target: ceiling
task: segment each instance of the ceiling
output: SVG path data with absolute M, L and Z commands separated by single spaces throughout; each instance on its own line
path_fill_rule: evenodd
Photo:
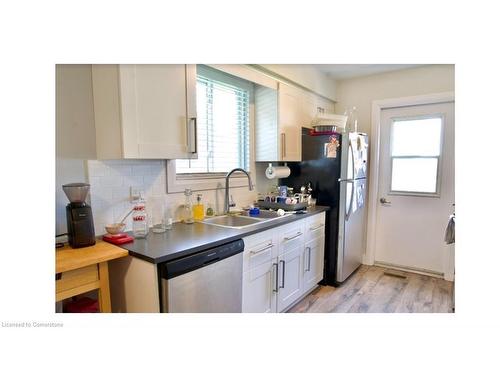
M 363 76 L 411 68 L 422 66 L 426 64 L 327 64 L 315 65 L 319 70 L 326 74 L 333 79 L 339 80 Z

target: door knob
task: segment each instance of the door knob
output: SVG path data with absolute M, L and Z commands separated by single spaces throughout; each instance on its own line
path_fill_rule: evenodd
M 383 197 L 381 198 L 380 199 L 380 203 L 389 205 L 392 203 L 389 201 L 384 197 Z

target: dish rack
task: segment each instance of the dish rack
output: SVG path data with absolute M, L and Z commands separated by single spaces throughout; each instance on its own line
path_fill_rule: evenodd
M 274 202 L 270 202 L 262 200 L 258 200 L 257 203 L 259 207 L 259 208 L 268 209 L 282 209 L 286 211 L 295 211 L 302 210 L 307 208 L 307 204 L 308 203 L 304 202 L 293 204 L 280 203 Z

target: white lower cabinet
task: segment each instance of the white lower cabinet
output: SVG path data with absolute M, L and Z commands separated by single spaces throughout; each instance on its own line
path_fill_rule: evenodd
M 262 313 L 276 312 L 276 277 L 276 263 L 270 262 L 266 262 L 243 273 L 243 301 L 242 312 Z
M 322 280 L 323 276 L 324 254 L 325 237 L 324 235 L 306 243 L 303 252 L 303 275 L 302 292 L 306 292 L 315 286 L 318 282 Z
M 302 263 L 301 259 L 302 257 L 303 247 L 301 246 L 289 251 L 284 254 L 279 256 L 278 261 L 278 278 L 277 309 L 278 312 L 283 311 L 292 304 L 301 296 L 302 290 Z
M 324 223 L 324 212 L 317 215 L 243 238 L 245 244 L 243 270 L 242 312 L 281 312 L 286 310 L 306 294 L 310 292 L 323 277 L 324 251 L 324 225 L 319 227 L 318 223 Z M 314 236 L 309 235 L 314 232 Z

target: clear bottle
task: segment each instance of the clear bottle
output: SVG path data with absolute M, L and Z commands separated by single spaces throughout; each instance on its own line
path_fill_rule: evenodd
M 150 207 L 152 223 L 152 233 L 162 233 L 166 231 L 165 224 L 165 203 L 163 197 L 158 196 L 156 197 L 151 197 L 151 207 Z
M 148 233 L 148 219 L 146 209 L 146 202 L 141 195 L 134 203 L 132 218 L 133 224 L 133 234 L 135 238 L 145 238 Z
M 166 207 L 165 208 L 165 229 L 168 230 L 172 229 L 173 219 L 171 210 L 168 206 Z
M 354 106 L 345 110 L 344 115 L 348 117 L 347 120 L 345 130 L 347 132 L 357 132 L 358 130 L 358 117 L 357 108 Z
M 357 133 L 358 131 L 358 115 L 356 107 L 352 107 L 351 114 L 352 119 L 351 121 L 352 127 L 351 127 L 353 131 Z
M 194 222 L 193 215 L 192 193 L 191 189 L 185 189 L 184 193 L 185 197 L 185 203 L 183 209 L 183 219 L 184 223 L 188 224 L 192 224 Z
M 195 205 L 193 207 L 193 216 L 194 220 L 198 221 L 202 221 L 204 218 L 204 206 L 202 202 L 202 194 L 197 194 L 197 201 Z

